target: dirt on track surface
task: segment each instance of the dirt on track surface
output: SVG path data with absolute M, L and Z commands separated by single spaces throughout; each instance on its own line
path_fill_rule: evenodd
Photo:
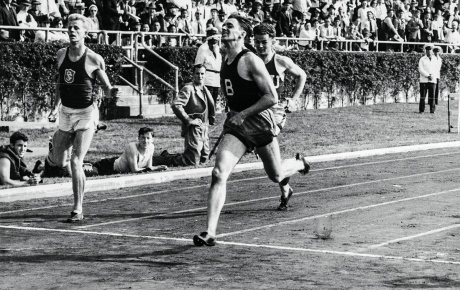
M 218 246 L 194 248 L 191 237 L 206 228 L 206 199 L 210 178 L 196 179 L 88 194 L 85 198 L 85 220 L 80 224 L 63 224 L 71 208 L 71 196 L 0 204 L 0 289 L 312 289 L 424 289 L 460 288 L 460 256 L 459 167 L 460 149 L 417 152 L 315 164 L 308 177 L 296 176 L 290 180 L 295 191 L 288 211 L 278 212 L 279 186 L 270 182 L 261 171 L 234 174 L 227 186 L 227 199 L 218 227 Z

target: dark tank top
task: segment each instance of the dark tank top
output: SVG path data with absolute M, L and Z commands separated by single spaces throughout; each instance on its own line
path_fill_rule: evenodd
M 235 58 L 231 64 L 227 64 L 227 60 L 223 61 L 221 72 L 221 81 L 227 100 L 227 105 L 231 110 L 239 112 L 254 105 L 262 97 L 262 93 L 255 82 L 246 80 L 240 77 L 237 70 L 238 62 L 243 55 L 250 51 L 247 49 L 243 49 Z
M 275 58 L 276 54 L 274 54 L 271 60 L 265 65 L 267 70 L 272 78 L 273 82 L 273 83 L 278 94 L 279 97 L 281 93 L 283 91 L 284 85 L 284 78 L 283 80 L 278 72 L 277 72 L 275 64 Z
M 85 52 L 81 58 L 77 61 L 73 63 L 68 57 L 69 49 L 67 49 L 65 57 L 59 69 L 60 82 L 59 86 L 61 101 L 64 106 L 76 109 L 86 108 L 93 104 L 93 97 L 92 93 L 95 80 L 90 77 L 85 70 L 85 66 L 88 49 L 86 48 Z

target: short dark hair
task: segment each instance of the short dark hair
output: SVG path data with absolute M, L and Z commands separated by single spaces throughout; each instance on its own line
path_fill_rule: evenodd
M 205 64 L 197 64 L 193 66 L 193 71 L 194 73 L 196 69 L 205 68 L 205 69 L 206 71 L 206 67 L 203 65 Z
M 28 137 L 23 133 L 19 131 L 15 132 L 10 136 L 10 144 L 15 145 L 18 140 L 21 140 L 25 142 L 28 142 Z
M 154 132 L 152 128 L 146 127 L 142 127 L 141 129 L 140 127 L 138 134 L 139 136 L 143 135 L 147 133 L 151 133 L 152 137 L 154 136 Z
M 265 35 L 265 34 L 269 35 L 270 38 L 274 38 L 276 34 L 276 32 L 273 26 L 274 25 L 271 25 L 266 23 L 262 23 L 254 27 L 253 31 L 254 35 Z
M 232 18 L 237 20 L 242 29 L 246 32 L 247 36 L 251 36 L 252 34 L 252 24 L 250 20 L 249 19 L 237 14 L 232 14 L 227 18 L 230 19 Z

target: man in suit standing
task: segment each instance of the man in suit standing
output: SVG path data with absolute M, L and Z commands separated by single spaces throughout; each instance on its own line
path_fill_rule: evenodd
M 177 96 L 174 100 L 171 106 L 175 115 L 182 121 L 181 136 L 184 137 L 184 152 L 180 154 L 170 154 L 166 151 L 161 154 L 165 160 L 161 161 L 157 158 L 159 163 L 155 165 L 162 164 L 170 166 L 191 166 L 200 164 L 208 161 L 210 151 L 208 129 L 209 125 L 213 125 L 215 120 L 215 107 L 213 99 L 210 93 L 204 84 L 206 68 L 203 64 L 196 64 L 193 70 L 193 82 L 188 83 L 182 88 Z
M 0 25 L 5 26 L 19 26 L 15 9 L 14 8 L 11 4 L 11 0 L 3 0 L 0 5 Z M 2 34 L 8 34 L 9 31 L 9 38 L 16 40 L 19 40 L 19 30 L 15 30 L 7 31 L 2 29 L 0 32 L 2 32 Z

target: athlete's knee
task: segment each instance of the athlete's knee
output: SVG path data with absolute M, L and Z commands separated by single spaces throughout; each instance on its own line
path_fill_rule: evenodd
M 224 171 L 219 167 L 216 166 L 212 171 L 212 183 L 221 182 L 226 182 L 227 178 L 228 180 L 229 173 L 228 173 Z
M 283 181 L 285 178 L 286 177 L 281 174 L 277 173 L 271 173 L 271 174 L 269 173 L 268 175 L 269 179 L 275 183 L 279 183 Z

